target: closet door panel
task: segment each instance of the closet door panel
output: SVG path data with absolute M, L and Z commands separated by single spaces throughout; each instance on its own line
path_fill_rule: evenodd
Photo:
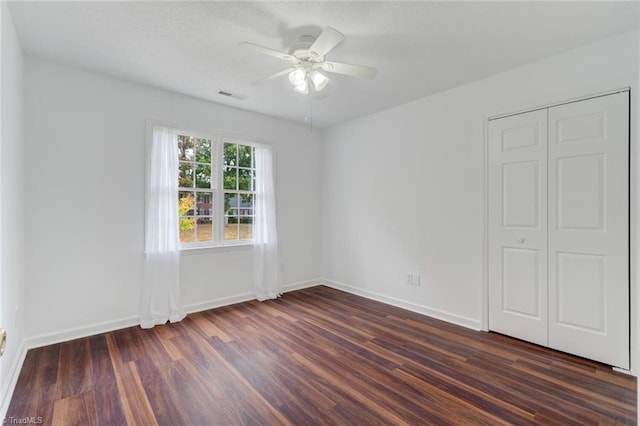
M 559 230 L 581 230 L 604 231 L 605 193 L 605 156 L 600 153 L 588 155 L 570 156 L 557 159 L 557 170 L 556 174 L 557 182 L 557 225 Z
M 546 111 L 535 111 L 489 122 L 489 298 L 489 326 L 491 330 L 547 346 L 547 292 L 546 191 L 547 181 L 546 177 L 547 141 Z
M 555 107 L 549 108 L 549 194 L 549 346 L 561 350 L 623 368 L 629 368 L 629 261 L 628 240 L 629 236 L 628 103 L 628 91 Z

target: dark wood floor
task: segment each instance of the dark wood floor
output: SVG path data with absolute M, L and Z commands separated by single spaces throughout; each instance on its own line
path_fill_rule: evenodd
M 388 424 L 581 424 L 636 424 L 636 379 L 612 371 L 609 367 L 491 333 L 476 332 L 321 286 L 290 293 L 275 301 L 249 302 L 190 315 L 180 323 L 145 330 L 135 327 L 28 351 L 8 413 L 9 418 L 41 417 L 44 424 L 152 425 L 317 424 L 365 425 Z

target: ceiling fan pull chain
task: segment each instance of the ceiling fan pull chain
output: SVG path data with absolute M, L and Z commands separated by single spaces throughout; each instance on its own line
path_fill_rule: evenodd
M 311 134 L 313 131 L 313 96 L 309 96 L 309 128 Z

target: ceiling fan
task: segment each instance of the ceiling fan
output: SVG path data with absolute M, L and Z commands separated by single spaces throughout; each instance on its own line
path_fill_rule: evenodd
M 328 27 L 317 37 L 309 35 L 304 35 L 299 38 L 299 42 L 293 45 L 287 53 L 282 52 L 250 42 L 239 43 L 241 47 L 249 48 L 260 53 L 282 59 L 290 63 L 290 67 L 286 69 L 256 81 L 251 84 L 256 85 L 284 76 L 288 74 L 290 82 L 297 93 L 308 94 L 310 85 L 316 92 L 321 91 L 327 84 L 329 80 L 321 71 L 355 77 L 373 79 L 377 72 L 376 68 L 367 66 L 348 64 L 326 60 L 324 56 L 344 40 L 345 36 L 334 28 Z

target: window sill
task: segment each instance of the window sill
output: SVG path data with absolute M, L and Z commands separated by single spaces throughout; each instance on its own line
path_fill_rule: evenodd
M 197 247 L 186 247 L 180 249 L 180 255 L 183 256 L 201 255 L 208 254 L 220 253 L 229 252 L 237 252 L 250 251 L 253 247 L 253 243 L 247 242 L 248 243 L 243 243 L 224 245 L 217 246 Z

